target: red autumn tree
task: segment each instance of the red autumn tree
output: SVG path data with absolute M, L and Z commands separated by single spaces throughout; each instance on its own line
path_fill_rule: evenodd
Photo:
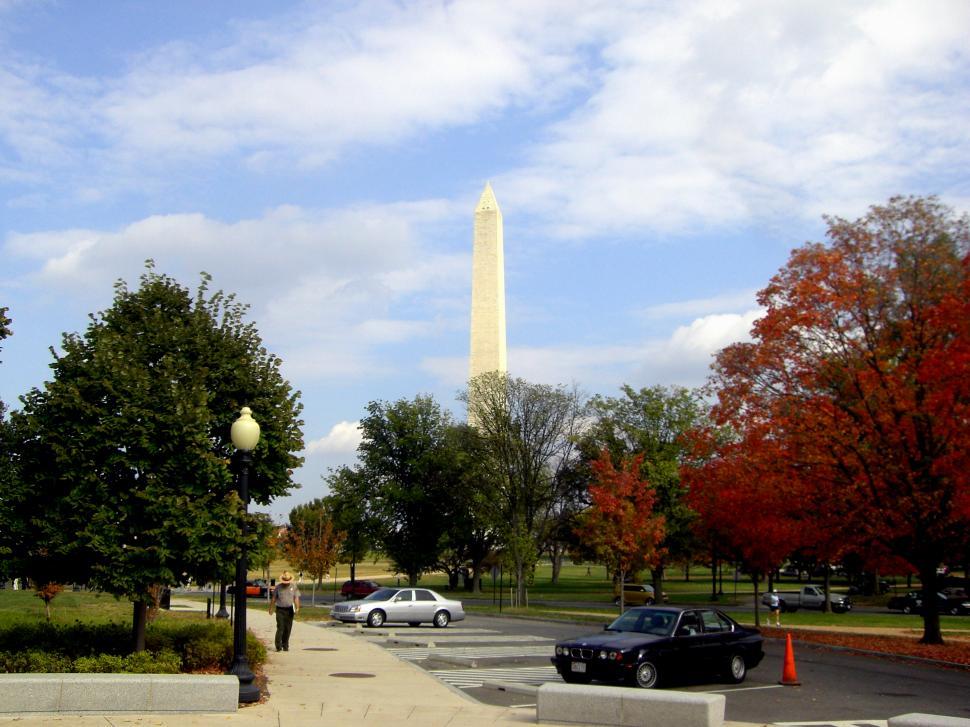
M 310 576 L 313 584 L 311 600 L 315 604 L 315 592 L 317 585 L 322 586 L 323 578 L 337 562 L 342 544 L 346 536 L 344 532 L 336 530 L 331 512 L 326 502 L 320 498 L 297 506 L 290 512 L 290 526 L 283 542 L 283 549 L 287 559 L 291 565 Z
M 583 522 L 576 532 L 586 546 L 596 554 L 597 560 L 619 576 L 621 611 L 624 606 L 622 585 L 627 573 L 649 566 L 661 555 L 659 545 L 664 536 L 664 516 L 654 513 L 655 493 L 650 483 L 640 477 L 643 455 L 637 455 L 632 458 L 623 458 L 617 470 L 607 449 L 592 464 L 594 482 L 588 487 L 591 505 L 583 516 Z
M 752 330 L 753 342 L 732 345 L 718 354 L 711 383 L 718 397 L 714 420 L 746 434 L 749 455 L 765 440 L 775 443 L 775 465 L 761 457 L 758 472 L 762 477 L 766 468 L 804 488 L 816 488 L 816 507 L 824 507 L 826 516 L 886 553 L 904 558 L 919 573 L 925 592 L 923 643 L 942 643 L 936 603 L 937 566 L 965 546 L 970 525 L 970 410 L 970 322 L 968 274 L 970 267 L 970 222 L 931 198 L 895 198 L 856 221 L 828 218 L 828 244 L 808 244 L 794 251 L 788 263 L 758 296 L 766 312 Z
M 723 430 L 710 427 L 692 433 L 691 456 L 682 468 L 681 477 L 688 490 L 688 503 L 698 514 L 697 529 L 718 553 L 731 555 L 750 574 L 754 587 L 755 624 L 760 625 L 760 582 L 764 575 L 775 568 L 792 552 L 804 544 L 796 515 L 800 480 L 776 466 L 780 459 L 778 442 L 763 436 L 764 432 L 748 431 L 727 438 Z

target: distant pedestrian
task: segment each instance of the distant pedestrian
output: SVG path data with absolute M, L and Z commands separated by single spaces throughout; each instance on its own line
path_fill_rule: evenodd
M 269 611 L 272 615 L 275 609 L 277 626 L 275 637 L 275 645 L 276 651 L 288 651 L 291 631 L 294 618 L 300 607 L 300 593 L 297 586 L 293 582 L 293 576 L 289 571 L 285 571 L 281 574 L 279 582 L 272 590 Z
M 771 615 L 774 615 L 775 623 L 776 626 L 780 626 L 780 619 L 781 601 L 776 588 L 768 595 L 769 617 L 769 624 L 771 619 Z

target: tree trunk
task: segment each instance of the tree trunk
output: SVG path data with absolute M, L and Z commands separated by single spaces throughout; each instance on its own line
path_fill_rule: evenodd
M 922 595 L 923 607 L 922 612 L 924 627 L 924 633 L 919 643 L 930 644 L 944 644 L 941 631 L 937 598 L 937 585 L 936 562 L 927 565 L 925 564 L 918 569 L 922 585 Z
M 136 601 L 133 605 L 132 646 L 132 652 L 140 652 L 145 650 L 145 635 L 147 619 L 147 603 L 144 601 Z
M 624 586 L 626 577 L 626 569 L 620 569 L 619 572 L 620 576 L 619 585 L 619 606 L 621 615 L 625 610 L 625 590 Z
M 759 581 L 760 575 L 757 571 L 753 571 L 751 575 L 754 587 L 754 623 L 755 627 L 760 627 L 760 600 Z
M 655 594 L 655 600 L 657 604 L 663 604 L 663 592 L 664 570 L 664 565 L 660 565 L 655 568 L 651 568 L 652 582 Z
M 550 549 L 552 572 L 552 585 L 558 585 L 562 566 L 564 548 L 560 544 L 556 543 Z
M 717 564 L 718 560 L 715 553 L 712 557 L 711 565 L 712 573 L 712 590 L 710 600 L 713 601 L 718 601 L 717 586 Z
M 831 575 L 831 571 L 826 562 L 823 566 L 824 570 L 823 585 L 823 594 L 824 600 L 822 609 L 824 613 L 832 613 L 830 597 Z

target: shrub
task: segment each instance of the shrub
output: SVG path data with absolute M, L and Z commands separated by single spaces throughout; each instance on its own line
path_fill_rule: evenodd
M 101 655 L 86 657 L 80 657 L 74 660 L 72 667 L 72 671 L 80 673 L 115 673 L 125 671 L 124 667 L 124 659 L 120 656 L 108 654 L 99 654 Z
M 150 625 L 146 632 L 146 651 L 138 654 L 129 654 L 131 628 L 117 624 L 80 624 L 53 626 L 42 624 L 24 626 L 0 631 L 0 672 L 93 672 L 176 673 L 180 671 L 226 671 L 232 665 L 233 635 L 230 625 L 224 621 L 167 620 Z M 258 639 L 248 633 L 247 644 L 248 661 L 253 669 L 266 662 L 266 649 Z
M 8 652 L 0 652 L 0 672 L 7 673 L 28 673 L 32 672 L 47 673 L 66 673 L 71 671 L 71 660 L 59 654 L 35 650 L 16 653 Z
M 164 651 L 156 653 L 143 651 L 131 654 L 124 658 L 123 671 L 130 673 L 155 674 L 170 673 L 180 673 L 181 657 L 173 651 Z

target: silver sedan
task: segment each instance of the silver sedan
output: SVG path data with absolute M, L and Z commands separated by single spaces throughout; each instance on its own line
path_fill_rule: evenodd
M 404 622 L 414 626 L 428 622 L 439 628 L 446 627 L 449 622 L 463 620 L 465 615 L 461 601 L 448 599 L 429 589 L 405 587 L 401 588 L 382 588 L 363 599 L 334 604 L 330 613 L 332 618 L 345 622 L 365 623 L 371 627 L 378 627 L 387 622 Z

